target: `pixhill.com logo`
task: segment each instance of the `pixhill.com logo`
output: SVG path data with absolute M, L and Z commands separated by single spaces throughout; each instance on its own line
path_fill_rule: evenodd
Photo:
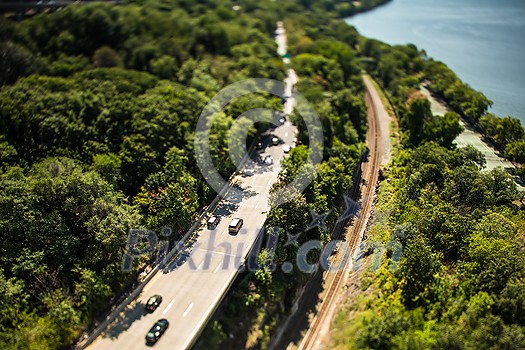
M 263 266 L 272 270 L 279 268 L 274 261 L 280 236 L 287 237 L 284 247 L 295 246 L 294 261 L 281 262 L 280 268 L 286 273 L 294 272 L 294 267 L 305 273 L 311 273 L 321 268 L 330 271 L 342 269 L 348 261 L 351 250 L 346 241 L 333 240 L 325 244 L 318 240 L 311 240 L 299 243 L 302 234 L 315 228 L 327 233 L 326 219 L 330 216 L 331 211 L 319 214 L 311 211 L 312 220 L 302 231 L 293 233 L 285 232 L 276 227 L 268 228 L 264 240 L 266 244 L 262 248 L 263 236 L 263 227 L 240 228 L 238 234 L 252 237 L 257 237 L 253 246 L 248 246 L 249 239 L 236 242 L 221 239 L 221 235 L 215 231 L 206 232 L 206 238 L 189 242 L 177 241 L 170 255 L 168 251 L 171 228 L 162 229 L 159 236 L 151 230 L 141 229 L 130 230 L 128 237 L 127 248 L 122 265 L 122 271 L 130 271 L 135 258 L 156 256 L 155 263 L 166 271 L 173 267 L 177 267 L 186 264 L 191 270 L 204 271 L 211 269 L 213 255 L 218 254 L 223 257 L 219 265 L 213 265 L 214 272 L 233 269 L 256 271 Z M 314 178 L 316 165 L 322 161 L 323 151 L 323 134 L 322 125 L 315 111 L 305 98 L 294 90 L 293 97 L 284 92 L 291 89 L 282 82 L 269 79 L 248 79 L 230 85 L 223 89 L 209 101 L 199 117 L 196 128 L 194 148 L 197 165 L 208 184 L 221 196 L 228 194 L 228 198 L 245 198 L 245 190 L 240 186 L 234 186 L 220 175 L 214 164 L 210 148 L 210 139 L 212 126 L 221 113 L 225 113 L 225 108 L 237 98 L 254 94 L 277 97 L 288 103 L 293 103 L 296 115 L 302 119 L 308 135 L 308 159 L 296 173 L 295 177 L 283 186 L 277 186 L 271 194 L 271 206 L 279 206 L 293 199 L 295 195 L 304 191 Z M 240 173 L 250 157 L 249 151 L 246 146 L 249 128 L 245 126 L 247 120 L 253 125 L 258 122 L 273 122 L 274 116 L 283 112 L 265 108 L 256 108 L 242 113 L 242 127 L 236 124 L 241 118 L 235 119 L 228 135 L 228 149 L 229 157 Z M 352 218 L 359 219 L 361 205 L 345 195 L 345 209 L 336 222 L 346 221 Z M 336 265 L 330 258 L 336 249 L 343 251 L 342 258 Z M 377 245 L 371 249 L 382 257 L 384 251 L 391 248 Z M 245 208 L 255 211 L 254 202 L 247 201 L 240 204 Z M 191 253 L 204 250 L 204 256 Z M 262 263 L 259 254 L 265 251 Z M 396 257 L 400 251 L 396 246 Z M 319 257 L 312 262 L 312 256 Z

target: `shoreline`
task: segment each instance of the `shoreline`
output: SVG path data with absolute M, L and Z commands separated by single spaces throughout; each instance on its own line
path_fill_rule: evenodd
M 507 171 L 515 170 L 518 167 L 512 162 L 507 160 L 491 145 L 483 140 L 483 135 L 474 129 L 468 122 L 461 118 L 459 122 L 464 129 L 456 138 L 454 142 L 458 147 L 464 147 L 468 145 L 471 145 L 481 152 L 485 156 L 486 164 L 484 170 L 490 171 L 498 167 L 500 167 Z M 419 91 L 431 102 L 431 109 L 433 114 L 442 116 L 451 110 L 445 102 L 436 97 L 425 87 L 421 85 Z M 519 191 L 525 191 L 525 187 L 517 184 Z
M 398 45 L 413 44 L 420 50 L 424 50 L 435 60 L 445 63 L 460 79 L 477 91 L 482 93 L 494 103 L 486 111 L 501 117 L 511 116 L 519 119 L 525 126 L 525 112 L 519 93 L 523 94 L 523 86 L 516 77 L 522 76 L 523 70 L 522 66 L 511 62 L 485 59 L 477 59 L 469 56 L 468 52 L 481 52 L 478 56 L 484 57 L 496 50 L 500 50 L 503 45 L 492 48 L 489 40 L 492 32 L 486 32 L 493 28 L 482 31 L 484 27 L 475 22 L 476 17 L 472 14 L 458 15 L 457 19 L 452 19 L 446 16 L 452 16 L 454 12 L 465 8 L 466 3 L 462 2 L 448 7 L 439 13 L 439 18 L 423 11 L 426 7 L 413 0 L 401 2 L 397 1 L 391 1 L 391 6 L 378 6 L 375 12 L 369 11 L 353 16 L 344 19 L 346 23 L 356 28 L 360 35 L 383 42 L 392 46 Z M 510 25 L 493 34 L 500 38 L 509 36 L 514 27 Z M 474 21 L 473 28 L 478 35 L 472 39 L 472 33 L 462 34 L 461 30 L 468 25 L 469 21 Z M 448 24 L 457 26 L 457 30 L 439 30 L 440 25 L 444 26 L 446 20 Z M 407 14 L 402 20 L 398 17 L 411 7 L 415 12 L 411 15 Z M 430 1 L 428 7 L 434 10 L 439 6 L 436 1 Z M 514 57 L 524 57 L 525 51 L 514 52 Z M 480 6 L 480 10 L 488 12 L 493 6 Z M 388 26 L 381 24 L 388 19 Z M 479 42 L 475 40 L 479 36 Z M 477 47 L 480 51 L 475 51 Z

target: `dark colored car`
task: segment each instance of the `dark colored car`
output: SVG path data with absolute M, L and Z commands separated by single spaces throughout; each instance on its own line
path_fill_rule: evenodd
M 155 311 L 162 301 L 162 296 L 158 295 L 152 295 L 148 300 L 145 307 L 147 311 L 151 312 Z
M 211 230 L 215 229 L 219 223 L 220 221 L 220 217 L 216 216 L 211 216 L 207 222 L 207 228 Z
M 149 331 L 146 336 L 146 344 L 155 344 L 162 335 L 165 332 L 169 325 L 169 323 L 167 319 L 159 319 L 155 324 Z

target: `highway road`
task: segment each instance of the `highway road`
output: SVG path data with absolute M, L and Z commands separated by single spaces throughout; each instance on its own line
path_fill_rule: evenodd
M 119 350 L 144 349 L 149 348 L 145 343 L 145 335 L 158 319 L 165 318 L 171 323 L 166 332 L 154 346 L 155 349 L 187 349 L 192 345 L 211 316 L 237 275 L 239 267 L 255 242 L 264 223 L 269 209 L 269 190 L 276 181 L 280 168 L 280 161 L 286 156 L 282 148 L 283 144 L 291 145 L 297 130 L 288 120 L 281 124 L 277 119 L 275 128 L 261 136 L 264 149 L 257 151 L 247 162 L 245 167 L 232 181 L 236 187 L 242 189 L 241 195 L 235 196 L 236 191 L 228 192 L 212 213 L 222 218 L 216 229 L 208 230 L 205 225 L 197 230 L 196 240 L 179 257 L 168 265 L 164 272 L 157 273 L 143 289 L 141 294 L 126 307 L 114 321 L 87 348 L 91 350 Z M 162 295 L 163 301 L 156 311 L 150 314 L 145 312 L 144 306 L 148 298 L 154 294 Z M 227 227 L 233 217 L 239 217 L 245 221 L 240 233 L 230 234 Z M 276 37 L 280 52 L 286 49 L 285 31 L 280 25 Z M 257 160 L 269 155 L 275 160 L 272 165 L 260 164 Z M 289 111 L 293 110 L 294 98 L 288 98 L 284 110 Z M 285 83 L 292 84 L 297 78 L 294 72 L 290 71 Z M 276 135 L 280 141 L 279 145 L 272 146 L 270 139 Z M 291 85 L 286 89 L 291 93 Z

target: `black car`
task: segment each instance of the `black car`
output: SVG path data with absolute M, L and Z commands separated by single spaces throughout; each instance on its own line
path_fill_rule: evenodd
M 151 312 L 155 311 L 162 301 L 162 296 L 158 295 L 152 295 L 148 300 L 145 307 L 147 311 Z
M 207 227 L 209 230 L 213 230 L 216 228 L 220 221 L 220 217 L 214 215 L 210 217 L 207 222 Z
M 159 319 L 155 324 L 149 331 L 146 336 L 146 344 L 155 344 L 162 335 L 165 332 L 169 325 L 169 323 L 167 319 Z

